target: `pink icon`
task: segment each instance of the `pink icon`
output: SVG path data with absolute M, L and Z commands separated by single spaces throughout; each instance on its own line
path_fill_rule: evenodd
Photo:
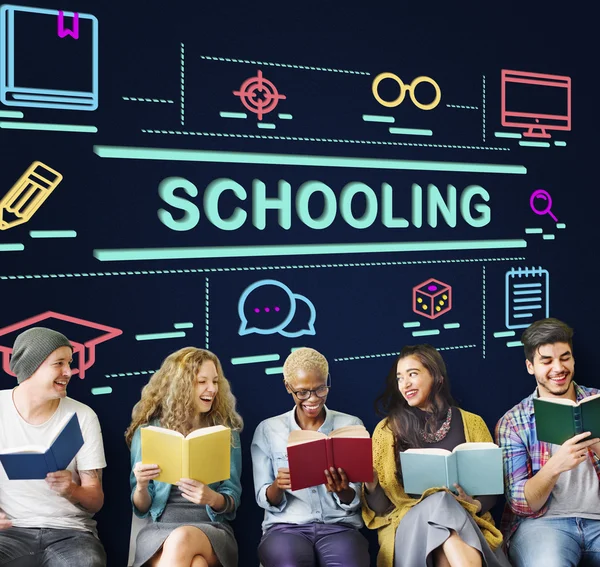
M 537 189 L 531 194 L 530 201 L 530 206 L 534 213 L 541 215 L 547 214 L 557 223 L 557 217 L 552 213 L 551 209 L 552 205 L 552 199 L 550 195 L 547 190 L 541 189 Z M 536 207 L 536 199 L 542 199 L 546 201 L 546 205 L 540 209 Z
M 73 30 L 65 28 L 64 21 L 64 11 L 58 11 L 57 30 L 58 37 L 62 38 L 70 36 L 77 40 L 79 37 L 79 13 L 73 13 Z
M 262 72 L 259 70 L 256 77 L 250 77 L 243 82 L 238 91 L 233 91 L 234 95 L 239 96 L 241 101 L 246 108 L 258 116 L 258 120 L 262 120 L 263 115 L 268 113 L 274 110 L 280 100 L 286 99 L 285 95 L 279 94 L 277 89 L 273 83 L 263 77 Z
M 51 311 L 48 311 L 43 313 L 5 327 L 0 329 L 0 337 L 16 332 L 20 332 L 39 323 L 44 322 L 48 319 L 56 319 L 61 321 L 70 323 L 97 331 L 101 331 L 103 333 L 90 340 L 83 342 L 76 342 L 69 336 L 67 337 L 73 346 L 73 357 L 77 356 L 77 367 L 72 370 L 73 375 L 78 373 L 82 380 L 85 376 L 85 371 L 95 364 L 95 346 L 122 334 L 122 330 L 97 323 Z M 16 376 L 10 370 L 9 363 L 12 347 L 0 345 L 0 352 L 2 352 L 2 367 L 4 371 L 12 376 Z
M 552 137 L 546 130 L 554 130 L 571 131 L 571 78 L 566 76 L 509 70 L 503 69 L 501 73 L 501 122 L 503 126 L 527 128 L 523 135 L 527 137 L 548 138 Z
M 413 311 L 418 314 L 430 319 L 434 319 L 451 310 L 452 306 L 452 289 L 450 285 L 435 279 L 431 278 L 419 284 L 413 288 Z

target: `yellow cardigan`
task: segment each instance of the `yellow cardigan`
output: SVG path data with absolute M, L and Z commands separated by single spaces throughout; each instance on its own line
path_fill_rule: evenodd
M 394 509 L 385 516 L 378 516 L 367 504 L 363 487 L 362 502 L 362 515 L 366 526 L 370 529 L 377 529 L 380 549 L 377 560 L 377 567 L 393 567 L 395 534 L 402 518 L 411 508 L 433 492 L 446 489 L 442 488 L 433 488 L 427 491 L 418 499 L 411 498 L 405 492 L 396 475 L 396 464 L 394 450 L 394 440 L 392 431 L 387 426 L 387 417 L 378 424 L 373 434 L 373 454 L 374 466 L 378 474 L 379 481 L 385 493 L 394 505 Z M 475 506 L 465 501 L 459 501 L 467 511 L 471 514 L 492 550 L 502 546 L 502 536 L 499 530 L 495 527 L 491 514 L 487 512 L 481 516 L 477 516 Z M 493 442 L 492 437 L 483 419 L 479 416 L 461 409 L 466 442 Z

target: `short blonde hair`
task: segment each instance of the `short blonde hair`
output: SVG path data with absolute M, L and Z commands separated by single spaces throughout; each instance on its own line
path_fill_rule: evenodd
M 329 366 L 326 358 L 321 353 L 314 349 L 306 347 L 303 347 L 296 350 L 289 355 L 286 360 L 283 367 L 284 380 L 288 383 L 295 383 L 298 374 L 301 370 L 314 372 L 326 379 L 329 373 Z

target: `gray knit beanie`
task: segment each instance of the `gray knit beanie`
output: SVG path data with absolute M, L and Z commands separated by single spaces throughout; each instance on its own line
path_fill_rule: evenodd
M 67 346 L 73 349 L 73 347 L 67 338 L 63 334 L 47 328 L 41 327 L 35 327 L 29 329 L 18 335 L 14 343 L 12 356 L 10 360 L 10 368 L 12 372 L 16 374 L 17 378 L 19 384 L 30 377 L 34 373 L 50 354 L 60 347 Z

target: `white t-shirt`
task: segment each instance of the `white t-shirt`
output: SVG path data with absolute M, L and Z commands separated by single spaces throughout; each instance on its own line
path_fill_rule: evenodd
M 49 446 L 54 438 L 59 433 L 61 422 L 69 413 L 77 413 L 83 436 L 84 444 L 67 468 L 72 472 L 74 482 L 80 485 L 80 478 L 77 471 L 100 469 L 106 467 L 102 436 L 99 421 L 94 411 L 84 404 L 67 397 L 61 399 L 58 408 L 50 419 L 39 425 L 31 425 L 20 416 L 15 407 L 12 397 L 13 390 L 0 390 L 0 451 L 27 445 L 36 445 Z M 52 490 L 44 480 L 9 480 L 0 463 L 0 510 L 7 514 L 15 527 L 75 529 L 96 533 L 96 524 L 92 514 L 80 506 L 73 504 Z

